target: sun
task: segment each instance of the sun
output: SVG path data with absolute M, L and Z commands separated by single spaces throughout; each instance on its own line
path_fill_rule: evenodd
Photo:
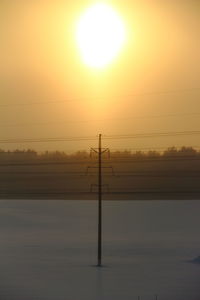
M 83 14 L 80 18 L 77 24 L 76 31 L 76 40 L 82 57 L 85 63 L 89 66 L 95 68 L 102 68 L 109 64 L 117 56 L 121 49 L 125 41 L 126 35 L 125 27 L 123 22 L 120 16 L 112 7 L 106 4 L 102 3 L 96 3 L 88 8 Z

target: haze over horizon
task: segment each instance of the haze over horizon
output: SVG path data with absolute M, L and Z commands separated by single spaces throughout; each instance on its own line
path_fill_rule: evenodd
M 0 0 L 0 208 L 1 248 L 0 299 L 19 300 L 131 300 L 135 299 L 184 300 L 199 300 L 200 254 L 200 220 L 199 216 L 200 202 L 200 36 L 200 0 Z M 128 154 L 122 150 L 133 151 Z
M 95 1 L 29 1 L 8 1 L 2 0 L 0 3 L 1 19 L 0 33 L 1 37 L 0 66 L 0 124 L 1 130 L 0 139 L 60 137 L 67 136 L 97 136 L 98 132 L 105 135 L 116 134 L 127 134 L 159 132 L 200 130 L 200 104 L 199 100 L 200 92 L 200 39 L 199 34 L 200 18 L 200 4 L 198 0 L 141 1 L 104 1 L 112 6 L 120 15 L 123 20 L 127 30 L 127 41 L 119 55 L 112 63 L 102 70 L 91 69 L 82 62 L 75 40 L 75 26 L 84 10 Z M 113 148 L 187 146 L 200 146 L 196 136 L 127 140 L 121 141 L 106 141 L 104 145 Z M 97 144 L 91 141 L 73 143 L 1 144 L 0 148 L 6 149 L 25 148 L 33 148 L 37 150 L 54 150 L 87 149 Z

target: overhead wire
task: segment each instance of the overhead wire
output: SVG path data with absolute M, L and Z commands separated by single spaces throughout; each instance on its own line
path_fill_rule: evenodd
M 3 191 L 0 192 L 0 197 L 3 196 L 3 197 L 14 196 L 15 198 L 23 196 L 60 196 L 81 195 L 88 195 L 95 194 L 95 196 L 98 192 L 97 191 L 83 190 L 71 189 L 73 190 L 55 191 L 33 191 L 35 192 L 27 191 L 28 192 L 22 191 L 15 191 L 11 192 Z M 119 189 L 115 190 L 103 191 L 102 194 L 113 195 L 130 195 L 134 194 L 138 195 L 143 194 L 152 195 L 157 194 L 161 196 L 164 195 L 170 195 L 177 194 L 184 195 L 188 194 L 190 195 L 195 194 L 199 195 L 200 191 L 200 190 L 130 190 Z M 160 200 L 162 201 L 164 199 L 152 199 L 155 200 Z M 172 201 L 176 200 L 180 200 L 178 199 L 171 199 Z M 199 197 L 198 199 L 195 199 L 200 201 Z M 183 201 L 185 199 L 179 199 Z M 135 199 L 130 199 L 133 200 Z
M 23 138 L 5 139 L 0 139 L 0 143 L 33 143 L 50 142 L 67 142 L 82 141 L 86 141 L 95 140 L 98 138 L 94 136 L 85 136 L 79 137 L 75 136 L 73 137 L 66 137 L 54 138 L 48 137 L 50 138 Z
M 111 122 L 128 121 L 137 119 L 154 118 L 162 118 L 181 117 L 200 116 L 200 112 L 196 112 L 194 113 L 173 113 L 169 114 L 151 115 L 142 115 L 144 116 L 135 115 L 131 117 L 119 118 L 108 118 L 98 119 L 78 120 L 61 121 L 35 122 L 13 123 L 9 124 L 4 123 L 0 123 L 0 127 L 5 128 L 14 127 L 41 126 L 57 125 L 57 126 L 69 124 L 82 124 L 87 123 L 102 122 L 113 121 Z
M 0 107 L 8 107 L 36 105 L 42 105 L 60 103 L 70 103 L 78 101 L 87 100 L 95 100 L 109 98 L 120 98 L 141 96 L 160 95 L 164 94 L 183 93 L 191 93 L 189 92 L 199 91 L 200 89 L 199 87 L 191 87 L 193 88 L 175 89 L 159 91 L 151 91 L 140 93 L 127 94 L 115 95 L 110 95 L 107 97 L 90 97 L 72 98 L 67 100 L 63 100 L 43 101 L 28 102 L 16 103 L 6 103 L 0 104 Z
M 143 138 L 164 137 L 177 136 L 194 135 L 198 135 L 200 134 L 200 130 L 195 130 L 193 131 L 181 131 L 169 132 L 171 131 L 166 132 L 162 132 L 144 133 L 129 134 L 111 135 L 104 135 L 103 138 L 105 140 L 109 140 L 130 139 Z M 25 138 L 5 139 L 0 139 L 0 143 L 31 143 L 52 142 L 67 142 L 82 141 L 97 140 L 97 136 L 87 136 L 77 137 L 73 136 L 75 137 L 64 137 L 50 138 L 52 137 L 46 138 Z
M 130 134 L 110 135 L 105 135 L 103 136 L 104 140 L 112 140 L 127 139 L 144 138 L 162 137 L 178 136 L 191 135 L 198 135 L 200 134 L 200 130 L 194 130 L 190 131 L 177 131 L 171 132 L 173 131 L 161 132 L 144 133 Z

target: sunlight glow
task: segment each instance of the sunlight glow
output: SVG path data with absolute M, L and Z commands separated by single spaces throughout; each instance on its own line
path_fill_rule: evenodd
M 88 66 L 96 68 L 102 68 L 112 61 L 117 55 L 120 51 L 125 41 L 126 34 L 125 33 L 125 27 L 121 18 L 114 10 L 111 6 L 103 3 L 96 3 L 90 7 L 84 12 L 79 21 L 77 25 L 76 36 L 77 42 L 82 56 L 84 61 Z

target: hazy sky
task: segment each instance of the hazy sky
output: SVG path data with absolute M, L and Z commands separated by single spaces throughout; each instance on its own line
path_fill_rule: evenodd
M 200 130 L 200 104 L 199 99 L 200 89 L 200 0 L 194 0 L 122 0 L 101 1 L 111 4 L 119 13 L 124 20 L 127 31 L 127 42 L 117 59 L 113 63 L 103 70 L 92 70 L 82 62 L 75 40 L 75 25 L 84 9 L 97 1 L 41 0 L 0 0 L 0 135 L 0 139 L 23 138 L 35 138 L 97 135 L 100 131 L 103 135 L 172 131 Z M 149 147 L 180 145 L 191 145 L 200 146 L 199 136 L 182 138 L 142 139 L 105 144 L 114 148 Z M 29 147 L 41 150 L 46 149 L 58 149 L 89 148 L 95 144 L 88 142 L 84 144 L 74 144 L 60 143 L 52 145 L 48 144 L 1 144 L 0 148 L 8 149 Z M 166 91 L 170 93 L 160 93 Z

